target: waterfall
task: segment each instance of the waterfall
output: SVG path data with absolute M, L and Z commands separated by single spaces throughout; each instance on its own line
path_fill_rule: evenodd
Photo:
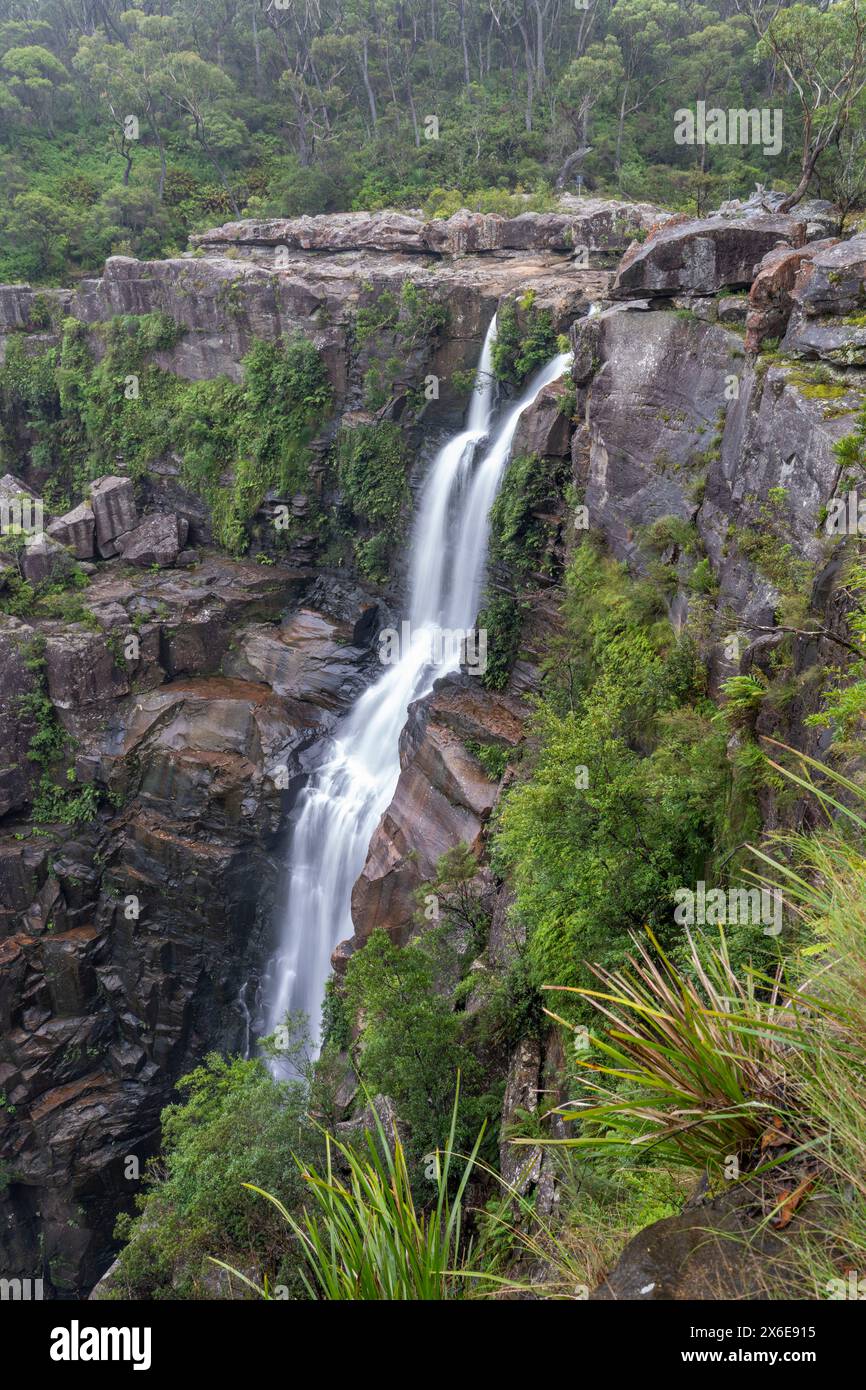
M 519 418 L 541 389 L 561 375 L 571 363 L 570 354 L 560 354 L 534 375 L 520 401 L 507 409 L 484 450 L 480 447 L 490 433 L 493 405 L 492 353 L 496 331 L 495 316 L 485 338 L 465 429 L 441 447 L 432 464 L 420 499 L 410 547 L 409 642 L 394 665 L 384 666 L 382 676 L 361 695 L 340 726 L 327 759 L 311 777 L 300 798 L 290 849 L 288 888 L 276 956 L 270 968 L 266 1002 L 268 1031 L 275 1029 L 290 1011 L 308 1015 L 312 1047 L 317 1051 L 324 995 L 333 947 L 352 934 L 351 889 L 362 870 L 372 836 L 395 791 L 400 769 L 398 743 L 410 703 L 429 692 L 436 679 L 459 666 L 459 652 L 434 640 L 442 628 L 471 630 L 477 614 L 487 550 L 491 507 L 505 469 Z

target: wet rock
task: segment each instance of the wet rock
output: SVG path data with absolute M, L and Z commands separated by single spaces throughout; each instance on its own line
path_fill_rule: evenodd
M 74 711 L 83 706 L 103 706 L 130 691 L 134 682 L 141 680 L 145 684 L 160 684 L 165 676 L 157 661 L 159 648 L 158 633 L 141 634 L 136 646 L 137 656 L 126 656 L 122 638 L 110 642 L 105 634 L 79 628 L 71 628 L 63 633 L 48 636 L 45 645 L 45 668 L 49 694 L 57 709 Z
M 97 548 L 100 556 L 107 558 L 118 554 L 117 538 L 135 527 L 138 519 L 132 482 L 127 478 L 116 476 L 106 476 L 91 484 L 91 502 L 95 520 Z
M 158 566 L 162 568 L 174 565 L 185 544 L 188 531 L 188 522 L 174 513 L 154 513 L 147 516 L 138 526 L 117 537 L 116 544 L 122 558 L 129 563 L 142 567 Z
M 466 746 L 466 740 L 515 746 L 523 736 L 522 709 L 517 701 L 485 692 L 469 675 L 439 682 L 431 696 L 410 706 L 408 723 L 401 739 L 401 771 L 394 797 L 373 836 L 365 866 L 352 892 L 352 913 L 357 943 L 362 943 L 376 926 L 385 928 L 401 943 L 411 934 L 416 907 L 415 890 L 431 877 L 441 854 L 456 845 L 465 843 L 478 852 L 484 825 L 499 791 Z
M 92 505 L 89 501 L 85 501 L 75 508 L 52 521 L 47 528 L 47 534 L 60 544 L 70 549 L 77 559 L 88 561 L 94 556 L 96 523 Z
M 225 665 L 225 672 L 266 681 L 279 695 L 308 702 L 325 709 L 343 710 L 359 695 L 364 683 L 361 668 L 364 652 L 352 644 L 352 628 L 338 624 L 307 608 L 300 608 L 279 627 L 254 627 L 246 632 L 237 651 L 231 654 Z
M 753 218 L 707 219 L 681 222 L 677 219 L 663 227 L 645 242 L 630 249 L 622 260 L 611 291 L 613 298 L 632 298 L 642 294 L 670 297 L 687 291 L 694 294 L 713 294 L 725 289 L 746 288 L 752 283 L 756 264 L 780 242 L 792 246 L 801 246 L 805 240 L 805 225 L 794 218 L 782 216 L 758 216 Z
M 548 456 L 566 457 L 570 449 L 571 423 L 569 404 L 572 387 L 571 377 L 567 374 L 540 390 L 532 404 L 521 416 L 513 445 L 512 456 L 520 454 L 536 454 L 541 457 Z
M 34 673 L 26 666 L 35 631 L 18 619 L 0 613 L 0 750 L 0 817 L 26 803 L 38 767 L 26 758 L 30 742 L 36 731 L 35 718 L 22 708 L 22 701 L 34 692 Z

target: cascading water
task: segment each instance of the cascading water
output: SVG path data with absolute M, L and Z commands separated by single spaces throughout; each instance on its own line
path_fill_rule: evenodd
M 273 1031 L 289 1012 L 307 1015 L 312 1046 L 317 1049 L 324 993 L 334 946 L 352 933 L 351 890 L 363 867 L 372 836 L 394 793 L 400 772 L 398 745 L 410 703 L 429 692 L 435 680 L 459 666 L 459 650 L 435 640 L 442 629 L 470 631 L 477 614 L 489 535 L 490 510 L 505 468 L 519 418 L 541 389 L 567 370 L 571 354 L 560 354 L 534 375 L 520 401 L 508 409 L 473 472 L 474 455 L 489 432 L 493 406 L 492 352 L 496 331 L 495 317 L 486 335 L 465 430 L 446 443 L 434 459 L 420 499 L 411 548 L 409 646 L 360 697 L 338 731 L 330 758 L 314 773 L 301 796 L 291 845 L 288 890 L 277 955 L 271 966 L 267 1003 L 268 1029 Z

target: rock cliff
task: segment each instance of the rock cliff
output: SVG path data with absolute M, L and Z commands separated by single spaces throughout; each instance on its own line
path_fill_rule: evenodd
M 475 365 L 490 315 L 507 301 L 523 316 L 544 311 L 555 333 L 571 332 L 574 372 L 544 392 L 522 422 L 517 448 L 551 466 L 558 493 L 536 517 L 545 539 L 545 569 L 521 579 L 522 629 L 505 689 L 489 692 L 468 674 L 450 678 L 412 709 L 401 743 L 401 777 L 352 896 L 356 948 L 380 925 L 404 942 L 413 930 L 414 894 L 445 849 L 467 842 L 483 861 L 487 826 L 500 786 L 478 758 L 478 747 L 513 749 L 523 739 L 528 702 L 558 623 L 563 565 L 575 538 L 574 497 L 614 554 L 640 572 L 659 559 L 669 570 L 669 615 L 681 625 L 698 602 L 706 609 L 706 654 L 716 681 L 761 659 L 761 643 L 794 589 L 820 613 L 834 611 L 833 544 L 822 531 L 823 508 L 844 485 L 834 450 L 863 402 L 864 237 L 835 239 L 824 223 L 766 214 L 682 222 L 650 208 L 573 199 L 560 213 L 501 218 L 462 213 L 441 223 L 393 213 L 230 223 L 198 237 L 193 254 L 155 263 L 112 257 L 101 276 L 67 292 L 0 288 L 0 350 L 21 339 L 33 355 L 58 343 L 61 317 L 81 323 L 98 353 L 101 326 L 118 316 L 167 314 L 178 331 L 152 360 L 183 380 L 238 379 L 252 341 L 304 333 L 326 362 L 334 406 L 310 447 L 323 458 L 342 422 L 378 417 L 402 421 L 412 442 L 416 479 L 428 448 L 465 408 L 453 376 Z M 86 566 L 85 615 L 2 614 L 0 621 L 0 948 L 0 1242 L 7 1275 L 44 1276 L 54 1296 L 86 1291 L 111 1260 L 114 1214 L 131 1200 L 176 1078 L 211 1048 L 243 1049 L 250 1039 L 292 799 L 323 738 L 375 669 L 374 633 L 401 585 L 372 586 L 313 546 L 297 557 L 230 558 L 213 547 L 209 508 L 179 477 L 179 461 L 161 455 L 134 488 L 121 460 L 73 509 L 49 518 L 46 540 L 27 558 L 37 583 L 62 562 Z M 76 786 L 93 789 L 95 813 L 85 821 L 33 817 L 40 766 L 30 755 L 47 720 L 71 742 Z M 381 302 L 409 282 L 446 311 L 407 337 Z M 10 494 L 37 493 L 46 481 L 35 439 L 18 430 Z M 510 1061 L 506 1108 L 524 1105 L 546 1062 L 524 1047 Z M 397 356 L 384 404 L 371 411 L 363 393 L 372 360 Z M 508 885 L 499 890 L 491 949 L 509 953 Z M 419 416 L 407 417 L 407 395 L 431 375 L 442 385 Z M 802 638 L 795 659 L 805 669 L 822 640 Z M 373 312 L 375 331 L 358 339 L 358 313 Z M 678 541 L 671 517 L 691 528 L 695 544 Z M 517 601 L 513 578 L 502 570 L 492 578 Z M 693 572 L 703 560 L 710 579 L 698 589 Z M 804 738 L 796 706 L 786 732 Z M 271 493 L 268 508 L 303 503 Z

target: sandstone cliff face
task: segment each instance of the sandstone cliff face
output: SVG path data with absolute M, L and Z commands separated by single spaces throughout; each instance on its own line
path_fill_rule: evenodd
M 611 551 L 638 575 L 660 560 L 670 568 L 669 614 L 678 628 L 700 611 L 711 682 L 763 665 L 780 636 L 761 631 L 780 621 L 780 605 L 795 594 L 832 628 L 844 621 L 845 598 L 834 587 L 840 537 L 827 535 L 823 522 L 827 504 L 846 487 L 833 446 L 850 433 L 866 397 L 866 374 L 859 370 L 861 327 L 852 319 L 852 306 L 866 295 L 861 237 L 803 245 L 804 226 L 763 217 L 673 225 L 638 246 L 625 259 L 602 312 L 575 320 L 571 332 L 576 409 L 562 439 L 561 416 L 553 417 L 547 391 L 521 422 L 521 447 L 555 457 L 570 448 L 572 485 Z M 500 788 L 474 804 L 480 767 L 442 755 L 443 726 L 456 728 L 442 704 L 445 685 L 414 709 L 401 751 L 402 770 L 394 798 L 380 823 L 352 901 L 356 944 L 383 925 L 401 942 L 418 927 L 410 891 L 430 872 L 436 853 L 462 837 L 485 862 L 485 827 Z M 562 504 L 546 520 L 554 581 L 524 583 L 520 596 L 530 609 L 505 695 L 478 693 L 471 710 L 474 741 L 519 743 L 527 708 L 522 696 L 537 684 L 538 668 L 556 632 L 561 594 L 555 582 L 572 529 Z M 653 1283 L 660 1297 L 693 1297 L 696 1284 L 729 1286 L 734 1273 L 710 1262 L 679 1282 L 674 1274 L 696 1218 L 690 1214 L 631 1247 L 599 1297 L 636 1296 L 625 1291 Z M 814 709 L 815 692 L 797 695 L 785 715 L 763 713 L 758 728 L 819 755 L 825 739 L 802 722 Z M 503 1114 L 506 1123 L 539 1083 L 542 1061 L 523 1045 L 510 1058 Z M 491 963 L 512 959 L 520 943 L 520 923 L 509 921 L 507 885 L 501 886 L 487 954 Z M 548 1202 L 553 1181 L 539 1153 L 532 1152 L 519 1173 L 512 1154 L 502 1152 L 503 1169 Z M 839 661 L 829 639 L 801 637 L 794 642 L 793 674 Z M 758 358 L 749 349 L 748 332 L 783 340 L 780 348 Z M 761 795 L 764 824 L 772 827 L 778 814 L 771 795 Z M 808 364 L 818 358 L 834 363 L 835 375 L 816 377 Z M 698 588 L 691 579 L 699 559 L 709 566 L 710 581 Z M 752 288 L 749 302 L 725 297 L 732 286 Z M 677 540 L 671 519 L 688 527 L 689 544 Z M 458 688 L 451 697 L 458 709 L 467 695 Z
M 35 833 L 28 820 L 28 725 L 19 724 L 18 777 L 6 777 L 7 811 L 0 836 L 0 1147 L 4 1168 L 3 1267 L 27 1276 L 38 1264 L 52 1292 L 65 1295 L 88 1288 L 109 1261 L 114 1215 L 130 1199 L 175 1079 L 213 1046 L 242 1051 L 248 1046 L 259 971 L 267 956 L 272 901 L 281 865 L 279 833 L 288 799 L 301 774 L 301 758 L 329 729 L 363 683 L 364 648 L 346 643 L 352 626 L 308 609 L 287 615 L 314 577 L 212 556 L 188 570 L 140 574 L 110 565 L 95 578 L 87 597 L 100 630 L 4 620 L 4 712 L 10 712 L 33 678 L 23 659 L 36 634 L 45 641 L 45 680 L 55 708 L 76 743 L 77 776 L 106 790 L 109 802 L 87 827 L 45 824 Z M 123 640 L 137 637 L 137 659 L 123 658 Z
M 828 502 L 846 488 L 834 446 L 851 431 L 866 397 L 859 314 L 866 292 L 861 239 L 801 241 L 828 230 L 760 219 L 761 225 L 682 226 L 643 243 L 617 278 L 610 307 L 573 325 L 575 416 L 566 430 L 551 398 L 562 394 L 561 386 L 544 393 L 522 423 L 517 447 L 554 458 L 570 447 L 573 484 L 611 550 L 638 574 L 659 558 L 676 573 L 669 596 L 670 617 L 679 627 L 705 605 L 705 644 L 714 688 L 728 675 L 764 667 L 780 635 L 761 631 L 776 624 L 792 592 L 837 631 L 843 628 L 846 599 L 835 587 L 840 537 L 827 534 L 822 522 Z M 417 929 L 412 892 L 434 868 L 437 854 L 462 839 L 484 864 L 486 825 L 501 788 L 476 801 L 481 768 L 463 753 L 467 743 L 518 743 L 527 710 L 520 696 L 532 689 L 556 628 L 560 597 L 555 585 L 530 585 L 521 592 L 530 609 L 506 695 L 475 693 L 468 722 L 468 676 L 451 694 L 446 683 L 413 710 L 401 750 L 402 771 L 394 797 L 376 833 L 352 902 L 357 947 L 375 926 L 384 926 L 401 942 Z M 756 1237 L 754 1210 L 699 1198 L 679 1217 L 654 1225 L 634 1240 L 593 1298 L 759 1297 L 768 1279 L 799 1287 L 783 1243 L 764 1240 L 746 1259 L 732 1258 L 727 1235 Z M 549 1062 L 526 1040 L 514 1048 L 507 1069 L 502 1121 L 534 1108 Z M 539 1211 L 549 1212 L 557 1199 L 554 1175 L 540 1152 L 501 1146 L 501 1171 L 524 1190 L 535 1186 Z M 785 713 L 763 711 L 757 728 L 820 755 L 825 738 L 803 723 L 815 707 L 813 691 L 797 694 Z M 496 900 L 487 963 L 502 966 L 520 947 L 520 923 L 509 920 L 509 889 L 503 884 Z M 794 677 L 839 659 L 829 639 L 801 637 L 794 642 Z M 651 531 L 671 518 L 687 524 L 695 539 L 690 553 L 671 540 L 654 550 Z M 548 518 L 551 554 L 562 558 L 564 519 L 561 506 Z M 705 594 L 690 582 L 699 556 L 708 564 L 712 582 Z M 761 794 L 763 824 L 772 827 L 780 813 L 770 794 Z M 767 337 L 782 341 L 760 359 L 753 354 Z M 462 750 L 454 757 L 446 735 L 460 731 Z M 818 359 L 837 369 L 828 377 L 809 368 Z M 752 286 L 748 302 L 726 293 Z
M 87 597 L 92 623 L 0 618 L 0 991 L 0 1251 L 9 1277 L 43 1275 L 55 1294 L 85 1290 L 110 1262 L 113 1218 L 135 1189 L 135 1163 L 148 1153 L 175 1079 L 210 1048 L 246 1046 L 277 884 L 287 808 L 321 741 L 369 677 L 381 596 L 366 592 L 353 573 L 235 561 L 211 552 L 207 508 L 179 485 L 176 460 L 155 459 L 144 489 L 147 514 L 183 518 L 188 534 L 162 570 L 156 548 L 164 533 L 136 538 L 155 558 L 138 567 L 119 554 L 146 517 L 99 534 L 99 516 L 64 517 L 54 539 L 94 556 Z M 758 626 L 772 623 L 781 590 L 754 538 L 776 526 L 810 568 L 817 607 L 838 605 L 820 511 L 841 484 L 833 449 L 864 398 L 857 310 L 865 292 L 861 238 L 807 249 L 803 239 L 827 232 L 794 220 L 680 225 L 646 236 L 660 219 L 655 210 L 577 201 L 562 214 L 508 219 L 461 215 L 439 225 L 400 213 L 229 225 L 200 237 L 197 255 L 152 264 L 112 257 L 101 278 L 46 296 L 57 311 L 93 325 L 119 313 L 167 312 L 183 331 L 158 362 L 184 377 L 238 376 L 251 339 L 304 331 L 323 352 L 336 398 L 335 419 L 323 423 L 322 449 L 341 418 L 359 408 L 367 351 L 354 340 L 355 313 L 409 279 L 448 306 L 447 328 L 420 338 L 402 364 L 397 393 L 432 372 L 443 376 L 442 396 L 421 423 L 431 435 L 457 420 L 464 402 L 449 386 L 455 368 L 474 366 L 492 310 L 529 289 L 575 348 L 574 380 L 549 387 L 523 419 L 517 447 L 561 465 L 611 549 L 639 571 L 651 561 L 646 532 L 667 517 L 690 523 L 711 567 L 715 680 L 738 668 L 722 649 L 733 620 L 742 631 L 741 670 L 760 657 Z M 414 893 L 447 848 L 468 842 L 483 861 L 487 822 L 500 790 L 471 750 L 477 744 L 513 749 L 524 736 L 527 700 L 557 627 L 562 566 L 575 532 L 564 494 L 545 518 L 547 571 L 526 581 L 527 617 L 507 690 L 488 694 L 469 676 L 452 677 L 412 709 L 401 745 L 401 776 L 352 897 L 357 946 L 379 925 L 404 942 L 413 929 Z M 38 768 L 27 757 L 37 725 L 18 705 L 40 678 L 62 725 L 76 742 L 75 775 L 102 794 L 99 815 L 87 825 L 30 824 Z M 57 338 L 41 300 L 27 286 L 0 289 L 0 336 L 23 332 L 34 349 Z M 696 559 L 670 544 L 661 556 L 678 574 L 669 602 L 672 619 L 682 624 L 697 599 L 689 581 Z M 511 1058 L 507 1106 L 524 1105 L 544 1062 L 525 1050 Z M 506 885 L 497 900 L 490 951 L 501 963 L 515 947 Z M 783 275 L 757 277 L 750 303 L 722 304 L 728 289 L 749 287 L 758 267 L 797 254 Z M 783 338 L 780 355 L 754 359 L 742 331 L 747 316 L 759 338 Z M 817 358 L 839 373 L 829 399 L 808 375 Z M 636 231 L 640 237 L 620 272 L 613 295 L 611 269 Z M 41 678 L 28 658 L 35 637 L 42 642 Z M 797 661 L 828 654 L 804 640 Z M 589 270 L 573 260 L 580 244 L 589 247 Z M 574 418 L 560 409 L 573 387 Z
M 320 742 L 366 682 L 382 603 L 347 573 L 234 561 L 205 549 L 213 540 L 207 506 L 180 482 L 180 459 L 154 458 L 147 477 L 134 490 L 122 463 L 67 515 L 50 518 L 48 537 L 26 551 L 34 583 L 73 555 L 90 570 L 86 622 L 1 617 L 0 726 L 7 748 L 0 775 L 0 1183 L 2 1268 L 10 1277 L 38 1275 L 59 1296 L 85 1291 L 110 1261 L 115 1213 L 130 1202 L 175 1080 L 211 1047 L 242 1051 L 250 1041 L 259 972 L 265 963 L 287 811 Z M 328 367 L 335 407 L 313 447 L 323 452 L 341 420 L 365 419 L 362 383 L 374 350 L 401 354 L 389 412 L 399 417 L 406 391 L 432 372 L 443 382 L 424 429 L 441 429 L 465 407 L 449 380 L 456 367 L 474 367 L 490 317 L 503 297 L 523 298 L 528 288 L 562 331 L 608 284 L 608 266 L 650 211 L 597 204 L 586 226 L 593 257 L 576 267 L 570 232 L 584 217 L 466 220 L 432 228 L 428 244 L 408 247 L 383 230 L 388 218 L 325 219 L 331 238 L 289 237 L 289 260 L 268 253 L 255 224 L 212 234 L 194 255 L 151 264 L 115 256 L 100 277 L 69 291 L 0 290 L 0 354 L 14 333 L 34 353 L 57 345 L 63 316 L 82 322 L 97 356 L 102 352 L 101 325 L 116 316 L 163 313 L 176 324 L 175 345 L 152 355 L 159 366 L 187 379 L 242 376 L 241 360 L 256 337 L 272 341 L 301 331 L 317 345 Z M 495 792 L 444 717 L 432 723 L 417 775 L 429 778 L 440 822 L 431 833 L 429 863 L 450 840 L 475 836 Z M 41 769 L 28 757 L 38 724 L 20 703 L 41 691 L 71 741 L 75 778 L 98 794 L 99 813 L 85 823 L 32 825 L 30 817 Z M 409 281 L 445 310 L 444 321 L 407 343 L 384 326 L 371 347 L 356 341 L 356 316 Z M 22 478 L 10 478 L 14 494 L 38 491 L 44 483 L 26 429 L 18 438 Z M 467 766 L 475 781 L 470 794 L 460 789 Z

